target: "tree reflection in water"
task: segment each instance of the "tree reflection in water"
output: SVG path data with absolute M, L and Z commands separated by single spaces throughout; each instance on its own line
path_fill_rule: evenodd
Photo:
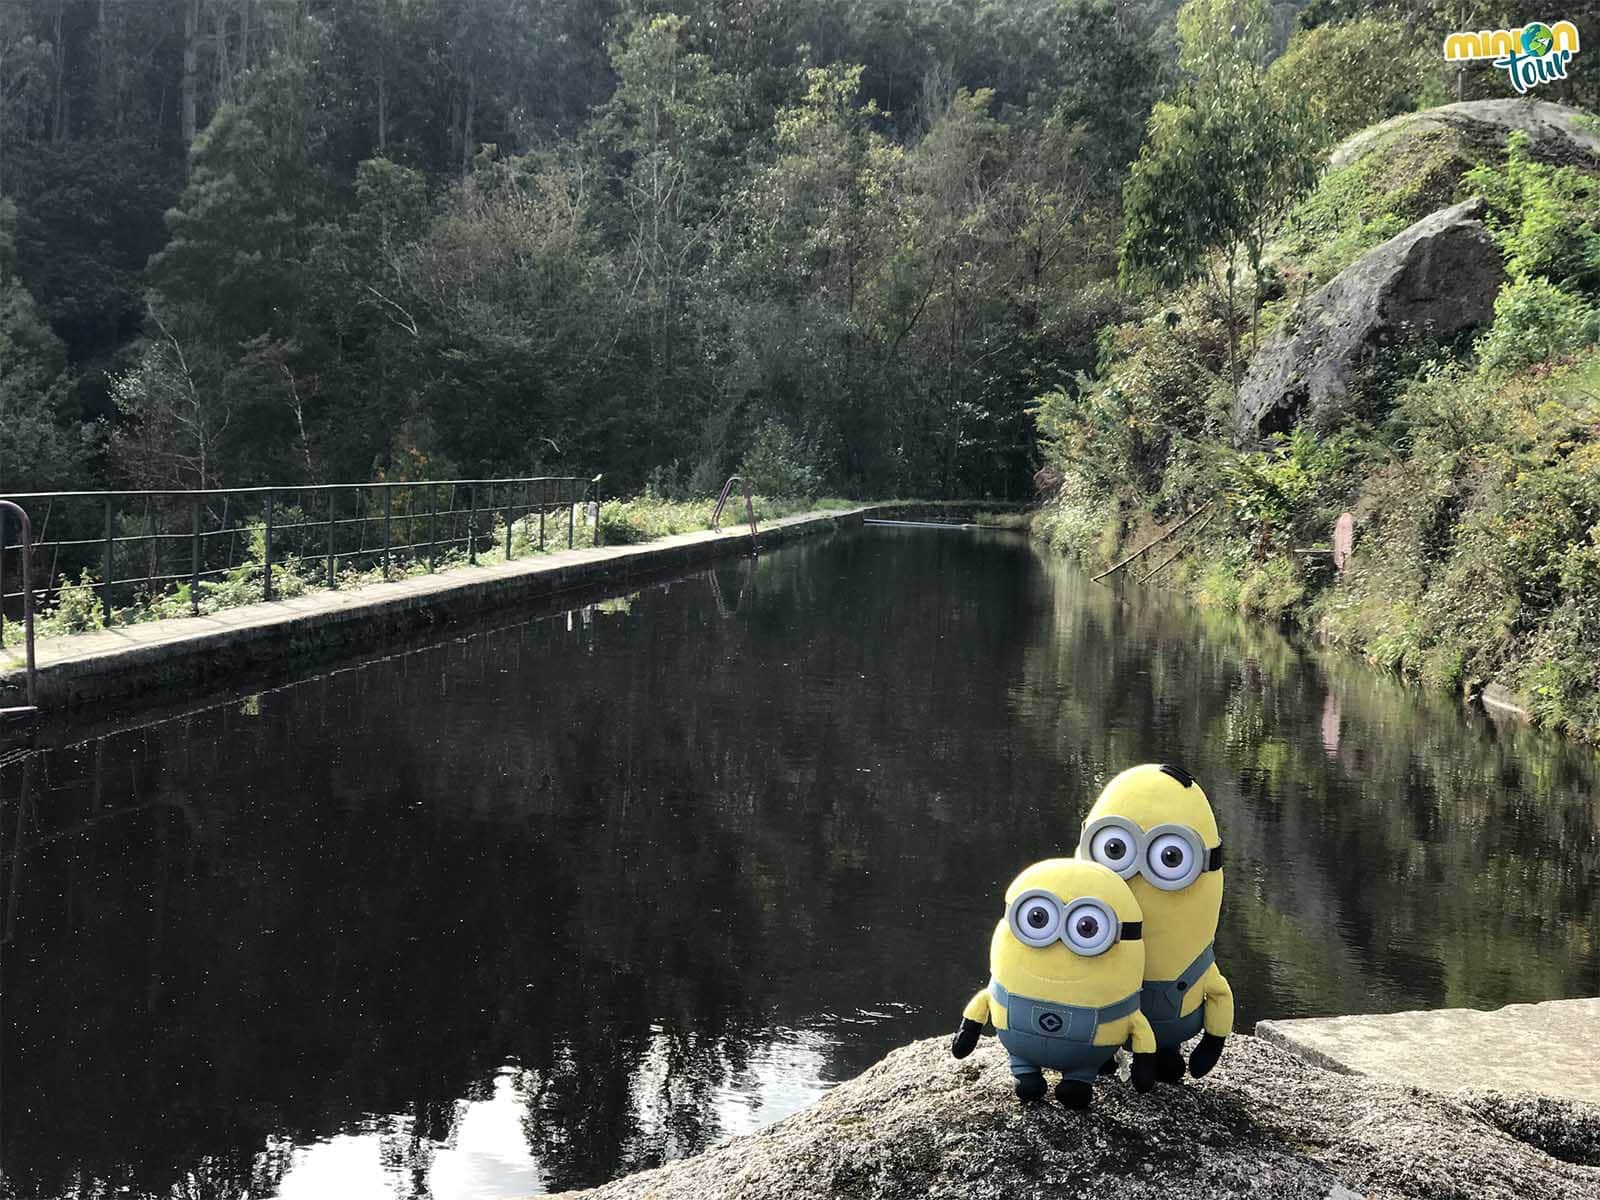
M 1109 773 L 1150 757 L 1182 760 L 1213 795 L 1229 846 L 1228 898 L 1219 950 L 1240 1000 L 1242 1018 L 1592 995 L 1598 984 L 1594 756 L 1550 737 L 1502 727 L 1259 627 L 1096 585 L 1013 537 L 877 530 L 795 546 L 565 617 L 475 635 L 0 767 L 6 874 L 3 1151 L 7 1195 L 59 1195 L 494 1195 L 593 1183 L 777 1118 L 907 1039 L 943 1031 L 980 975 L 999 890 L 1023 862 L 1071 848 L 1082 812 Z

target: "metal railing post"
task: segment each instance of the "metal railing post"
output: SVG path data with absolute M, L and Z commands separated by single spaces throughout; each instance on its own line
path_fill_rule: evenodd
M 114 503 L 112 497 L 108 495 L 104 508 L 104 547 L 103 580 L 101 590 L 103 624 L 109 625 L 111 620 L 111 590 L 114 573 Z
M 539 506 L 539 522 L 538 545 L 540 552 L 544 551 L 546 547 L 546 509 L 544 500 L 541 498 Z
M 506 490 L 505 515 L 506 532 L 505 539 L 505 557 L 508 564 L 512 558 L 512 533 L 513 525 L 512 490 L 511 485 L 507 483 Z
M 384 539 L 382 560 L 384 581 L 391 577 L 392 513 L 392 504 L 393 488 L 387 484 L 383 484 L 384 502 Z
M 5 610 L 5 597 L 6 593 L 5 576 L 5 556 L 8 531 L 8 516 L 4 510 L 0 508 L 0 649 L 4 648 Z
M 467 532 L 469 549 L 469 564 L 476 565 L 476 525 L 477 507 L 476 484 L 468 484 L 471 506 Z
M 158 573 L 158 562 L 159 544 L 157 540 L 158 514 L 156 507 L 152 500 L 147 502 L 146 520 L 147 528 L 146 538 L 149 562 L 149 569 L 147 573 L 147 595 L 152 595 L 155 577 Z
M 568 531 L 568 543 L 569 549 L 574 547 L 575 543 L 575 521 L 576 505 L 573 501 L 570 495 L 570 483 L 568 489 L 569 526 Z
M 35 653 L 34 602 L 31 559 L 32 543 L 31 522 L 25 510 L 11 501 L 0 500 L 0 510 L 15 514 L 19 523 L 22 590 L 24 598 L 23 610 L 24 620 L 26 682 L 25 694 L 29 708 L 37 708 L 37 673 Z
M 429 488 L 430 503 L 428 571 L 433 572 L 436 568 L 437 540 L 437 518 L 438 514 L 437 493 L 437 486 Z
M 331 590 L 337 589 L 335 573 L 336 565 L 335 553 L 336 507 L 337 489 L 330 489 L 328 503 L 327 541 L 326 550 L 326 587 Z
M 272 600 L 272 572 L 273 564 L 272 545 L 274 506 L 274 492 L 268 491 L 265 498 L 264 521 L 264 570 L 263 599 L 268 601 Z
M 191 574 L 190 582 L 191 598 L 190 607 L 192 616 L 199 616 L 199 595 L 201 560 L 200 538 L 201 522 L 201 503 L 198 493 L 191 500 Z

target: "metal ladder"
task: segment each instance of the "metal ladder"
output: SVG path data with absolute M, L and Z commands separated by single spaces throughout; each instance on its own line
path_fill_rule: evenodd
M 724 485 L 716 503 L 711 520 L 712 531 L 720 531 L 720 521 L 726 505 L 732 495 L 735 484 L 742 486 L 747 518 L 750 530 L 752 555 L 758 553 L 758 531 L 749 484 L 745 478 L 736 475 L 730 477 Z

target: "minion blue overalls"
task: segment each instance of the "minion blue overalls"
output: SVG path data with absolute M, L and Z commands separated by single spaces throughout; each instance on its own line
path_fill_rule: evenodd
M 1215 962 L 1214 947 L 1209 945 L 1175 980 L 1145 981 L 1140 993 L 1139 1006 L 1152 1027 L 1158 1048 L 1177 1047 L 1202 1031 L 1204 1018 L 1204 1005 L 1197 1006 L 1190 1014 L 1180 1015 L 1183 1001 Z
M 1092 1041 L 1099 1025 L 1128 1016 L 1140 1008 L 1140 995 L 1136 993 L 1105 1007 L 1072 1006 L 1020 996 L 991 979 L 989 986 L 990 997 L 1006 1014 L 1007 1029 L 996 1029 L 996 1037 L 1008 1053 L 1014 1078 L 1040 1074 L 1042 1067 L 1060 1071 L 1067 1078 L 1092 1083 L 1099 1069 L 1117 1053 L 1117 1044 L 1097 1045 Z

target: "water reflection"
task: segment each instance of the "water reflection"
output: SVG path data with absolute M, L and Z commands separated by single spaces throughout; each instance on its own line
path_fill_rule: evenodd
M 1072 846 L 1079 817 L 1108 774 L 1151 755 L 1181 759 L 1207 783 L 1229 843 L 1228 893 L 1220 949 L 1247 1023 L 1264 1016 L 1528 1000 L 1600 991 L 1594 756 L 1556 740 L 1488 723 L 1338 658 L 1311 655 L 1271 631 L 1098 586 L 1013 538 L 876 530 L 782 551 L 579 612 L 458 640 L 150 727 L 0 765 L 0 830 L 5 834 L 4 1095 L 0 1131 L 7 1196 L 495 1195 L 580 1186 L 678 1155 L 784 1115 L 908 1038 L 944 1031 L 980 975 L 997 892 L 1023 862 Z

